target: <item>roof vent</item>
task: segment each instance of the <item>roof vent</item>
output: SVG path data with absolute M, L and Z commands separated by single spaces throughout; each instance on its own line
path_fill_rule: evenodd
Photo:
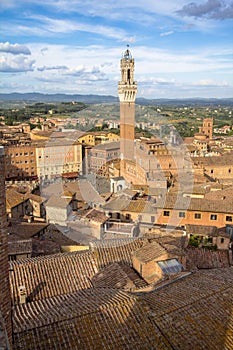
M 24 285 L 20 285 L 22 286 L 19 286 L 19 300 L 20 304 L 25 304 L 26 302 L 26 287 Z

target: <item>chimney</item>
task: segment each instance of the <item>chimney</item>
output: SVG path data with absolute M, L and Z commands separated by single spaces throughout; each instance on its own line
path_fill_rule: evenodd
M 27 297 L 26 293 L 26 289 L 24 285 L 20 285 L 22 286 L 19 286 L 19 300 L 20 304 L 25 304 L 26 302 L 26 295 Z

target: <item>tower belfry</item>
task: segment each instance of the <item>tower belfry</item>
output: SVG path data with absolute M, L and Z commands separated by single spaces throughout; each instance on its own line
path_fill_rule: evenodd
M 137 84 L 134 80 L 134 60 L 128 48 L 127 48 L 120 63 L 121 73 L 121 81 L 118 82 L 118 92 L 120 103 L 120 145 L 121 159 L 134 160 L 134 138 L 135 116 L 135 102 L 137 90 Z

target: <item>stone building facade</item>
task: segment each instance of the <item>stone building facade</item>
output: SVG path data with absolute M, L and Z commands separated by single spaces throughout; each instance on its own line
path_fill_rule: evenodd
M 109 142 L 111 143 L 100 144 L 96 146 L 91 149 L 88 155 L 88 169 L 89 173 L 92 173 L 104 176 L 107 174 L 108 163 L 113 161 L 119 159 L 120 153 L 120 143 L 118 142 Z
M 63 174 L 73 173 L 77 173 L 77 175 L 82 173 L 82 146 L 79 142 L 75 142 L 71 140 L 66 139 L 52 139 L 45 143 L 44 142 L 37 144 L 36 149 L 36 153 L 37 169 L 38 177 L 42 180 L 51 179 L 51 178 L 60 176 Z

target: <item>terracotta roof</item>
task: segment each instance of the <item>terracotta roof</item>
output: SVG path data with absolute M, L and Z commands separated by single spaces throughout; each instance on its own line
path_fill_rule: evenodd
M 57 229 L 55 225 L 49 225 L 47 230 L 46 231 L 43 235 L 43 239 L 46 241 L 51 241 L 56 243 L 60 245 L 58 246 L 66 246 L 73 245 L 71 246 L 78 245 L 78 243 L 70 238 L 66 235 L 62 233 L 59 229 Z
M 100 210 L 93 209 L 91 210 L 86 214 L 85 218 L 101 223 L 104 223 L 108 218 L 105 214 L 105 213 L 100 211 Z
M 83 199 L 86 203 L 95 203 L 104 204 L 105 202 L 104 200 L 99 194 L 92 184 L 86 180 L 82 179 L 84 180 L 79 180 L 78 183 L 80 192 Z
M 221 156 L 203 157 L 197 157 L 191 158 L 191 160 L 195 165 L 214 166 L 214 167 L 219 166 L 227 166 L 232 165 L 232 155 L 225 155 Z
M 38 195 L 32 194 L 33 193 L 28 193 L 26 194 L 27 198 L 28 198 L 34 201 L 39 203 L 43 203 L 45 200 L 45 199 Z
M 92 288 L 15 306 L 13 310 L 13 323 L 14 347 L 18 350 L 28 349 L 37 350 L 39 345 L 41 350 L 54 349 L 123 349 L 127 350 L 168 349 L 211 349 L 215 350 L 222 349 L 232 349 L 232 309 L 233 297 L 232 293 L 233 281 L 233 268 L 200 271 L 171 282 L 166 281 L 166 285 L 160 286 L 150 293 L 140 293 L 137 297 L 119 290 L 106 288 Z
M 14 324 L 14 344 L 16 350 L 28 349 L 37 350 L 39 345 L 41 350 L 55 349 L 123 349 L 125 350 L 172 349 L 168 342 L 150 320 L 145 313 L 143 307 L 134 296 L 112 289 L 90 289 L 67 295 L 63 295 L 40 301 L 19 305 L 14 308 L 13 320 Z
M 120 151 L 120 142 L 118 141 L 113 141 L 115 142 L 111 142 L 100 144 L 99 144 L 93 148 L 95 149 L 93 150 L 106 150 L 106 151 L 114 149 L 119 149 Z
M 9 347 L 9 342 L 6 331 L 5 326 L 5 324 L 3 316 L 1 310 L 0 311 L 0 349 L 8 349 Z
M 139 276 L 135 270 L 130 267 L 130 266 L 120 262 L 115 262 L 100 270 L 92 279 L 92 283 L 95 288 L 105 287 L 106 288 L 114 288 L 126 290 L 132 290 L 143 287 L 147 286 L 147 283 Z
M 26 201 L 27 201 L 28 197 L 27 196 L 20 193 L 13 189 L 7 189 L 6 192 L 6 208 L 9 209 L 10 209 Z
M 162 256 L 168 253 L 167 252 L 159 243 L 158 243 L 154 241 L 153 242 L 145 244 L 144 246 L 133 252 L 133 256 L 137 258 L 140 262 L 145 263 L 146 263 L 153 260 L 157 260 Z
M 32 238 L 32 237 L 37 235 L 39 234 L 49 226 L 49 224 L 45 223 L 32 223 L 22 222 L 18 224 L 13 224 L 13 225 L 8 227 L 8 232 L 24 239 Z
M 221 200 L 223 204 L 226 200 L 231 200 L 232 202 L 233 196 L 233 186 L 228 186 L 227 188 L 220 190 L 216 191 L 212 191 L 206 194 L 205 197 L 206 199 L 211 200 Z
M 8 240 L 8 255 L 14 255 L 23 254 L 32 253 L 32 241 L 31 239 L 21 240 L 16 239 L 14 240 Z
M 186 233 L 189 234 L 204 235 L 213 236 L 217 236 L 217 227 L 215 226 L 208 226 L 198 225 L 188 224 L 184 227 L 186 227 Z
M 83 289 L 91 287 L 91 282 L 90 280 L 98 270 L 96 264 L 93 253 L 89 252 L 81 253 L 75 252 L 73 253 L 64 253 L 34 258 L 22 259 L 18 261 L 11 262 L 11 270 L 10 279 L 12 294 L 12 301 L 14 305 L 19 303 L 18 289 L 20 285 L 25 285 L 27 295 L 30 301 L 42 299 Z
M 187 262 L 187 268 L 188 270 L 192 270 L 193 268 L 206 269 L 229 267 L 230 264 L 229 259 L 229 254 L 228 250 L 221 250 L 213 251 L 203 248 L 188 247 L 186 252 Z
M 145 240 L 141 239 L 129 238 L 115 239 L 93 241 L 91 243 L 91 249 L 95 252 L 99 268 L 102 268 L 112 263 L 116 262 L 120 262 L 128 264 L 130 266 L 132 266 L 132 252 L 140 247 L 145 244 Z
M 148 313 L 155 326 L 159 328 L 161 332 L 170 343 L 173 349 L 183 349 L 187 350 L 198 349 L 211 349 L 215 350 L 224 349 L 232 350 L 232 323 L 233 319 L 232 314 L 233 296 L 232 292 L 233 284 L 233 268 L 227 268 L 225 269 L 216 269 L 200 271 L 177 281 L 155 291 L 147 294 L 143 293 L 141 297 L 149 308 Z
M 224 200 L 226 201 L 218 200 L 208 200 L 204 198 L 191 198 L 179 196 L 171 195 L 167 195 L 165 202 L 163 201 L 165 200 L 158 200 L 154 205 L 159 208 L 169 209 L 186 210 L 186 209 L 194 211 L 220 212 L 223 213 L 233 213 L 233 200 Z
M 123 211 L 128 212 L 132 212 L 143 213 L 141 212 L 147 213 L 151 213 L 156 212 L 156 208 L 155 208 L 154 204 L 153 204 L 147 200 L 143 200 L 137 199 L 138 200 L 133 200 L 127 205 L 126 206 L 123 210 Z
M 61 197 L 57 195 L 52 195 L 45 204 L 45 207 L 51 207 L 60 208 L 64 209 L 68 207 L 72 199 L 73 198 L 67 197 Z
M 125 195 L 120 195 L 120 196 L 109 201 L 104 205 L 102 206 L 103 210 L 114 211 L 118 211 L 118 212 L 122 210 L 130 203 L 130 199 Z
M 53 254 L 60 253 L 61 251 L 61 247 L 57 242 L 53 242 L 53 241 L 36 238 L 33 238 L 32 241 L 32 257 L 37 257 L 37 256 Z

